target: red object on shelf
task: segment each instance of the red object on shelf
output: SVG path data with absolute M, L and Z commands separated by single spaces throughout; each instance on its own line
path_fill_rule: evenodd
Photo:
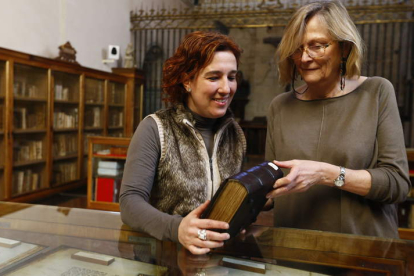
M 113 202 L 115 187 L 115 179 L 111 178 L 97 177 L 96 180 L 96 189 L 95 193 L 96 197 L 96 201 L 111 202 Z

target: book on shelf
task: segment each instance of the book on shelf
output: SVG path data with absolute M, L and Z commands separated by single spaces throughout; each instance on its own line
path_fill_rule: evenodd
M 13 112 L 14 120 L 13 119 L 14 124 L 14 128 L 19 129 L 26 129 L 27 127 L 27 109 L 23 107 L 16 107 Z
M 123 173 L 123 169 L 122 168 L 116 169 L 118 168 L 112 169 L 114 168 L 99 168 L 98 166 L 97 174 L 99 175 L 114 176 L 118 176 L 122 174 Z
M 100 160 L 98 161 L 98 165 L 97 174 L 100 176 L 108 176 L 119 177 L 123 172 L 124 161 L 116 161 L 104 160 Z
M 229 233 L 231 237 L 235 236 L 243 229 L 244 229 L 256 220 L 257 216 L 263 208 L 267 200 L 266 194 L 271 191 L 276 180 L 283 177 L 283 173 L 274 163 L 268 162 L 264 162 L 247 170 L 234 175 L 224 180 L 215 194 L 206 210 L 202 213 L 201 218 L 205 218 L 227 222 L 231 226 L 226 230 L 216 230 Z
M 119 202 L 119 192 L 122 179 L 122 177 L 120 178 L 106 177 L 96 177 L 95 182 L 95 201 L 108 202 Z
M 109 161 L 99 160 L 98 164 L 98 168 L 104 168 L 115 169 L 119 169 L 123 168 L 123 162 L 117 161 Z
M 26 169 L 28 170 L 21 170 L 13 172 L 13 184 L 15 188 L 14 189 L 15 193 L 19 194 L 37 190 L 38 189 L 40 188 L 40 174 L 37 172 L 32 171 L 31 169 Z

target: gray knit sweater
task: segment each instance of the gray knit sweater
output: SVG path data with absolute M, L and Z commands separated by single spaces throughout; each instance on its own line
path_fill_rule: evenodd
M 315 160 L 353 169 L 365 169 L 372 175 L 372 187 L 368 195 L 364 197 L 324 185 L 316 185 L 304 193 L 298 193 L 275 198 L 275 226 L 309 229 L 396 238 L 398 234 L 397 211 L 396 203 L 404 201 L 411 187 L 409 178 L 403 132 L 393 87 L 389 81 L 378 77 L 373 77 L 368 79 L 352 92 L 342 96 L 320 100 L 303 101 L 296 98 L 292 92 L 281 94 L 272 101 L 268 116 L 268 131 L 266 147 L 266 159 L 281 161 L 295 159 Z

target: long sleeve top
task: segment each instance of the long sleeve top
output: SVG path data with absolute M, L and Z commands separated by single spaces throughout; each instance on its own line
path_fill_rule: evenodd
M 268 116 L 268 129 L 266 145 L 266 159 L 280 161 L 298 159 L 320 161 L 356 170 L 365 169 L 372 175 L 372 186 L 368 194 L 364 197 L 335 188 L 322 185 L 315 185 L 306 192 L 287 195 L 275 198 L 274 220 L 276 226 L 319 230 L 397 238 L 398 234 L 397 209 L 396 203 L 404 201 L 411 188 L 408 171 L 403 131 L 393 87 L 388 80 L 378 77 L 370 77 L 353 91 L 345 95 L 333 98 L 305 101 L 297 99 L 292 92 L 281 94 L 272 101 Z

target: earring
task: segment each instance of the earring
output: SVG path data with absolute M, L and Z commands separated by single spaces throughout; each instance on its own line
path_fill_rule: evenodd
M 346 68 L 346 64 L 347 58 L 342 58 L 342 60 L 340 66 L 340 89 L 343 91 L 345 87 L 345 80 Z
M 299 92 L 295 90 L 294 83 L 296 79 L 296 67 L 295 64 L 293 68 L 292 83 L 292 88 L 293 92 L 300 95 L 305 93 L 308 89 L 308 86 L 303 92 Z M 301 78 L 302 80 L 302 75 Z
M 341 91 L 343 91 L 345 87 L 345 83 L 346 67 L 346 63 L 348 58 L 350 54 L 350 51 L 346 57 L 344 57 L 344 42 L 340 42 L 341 57 L 340 70 L 340 87 Z
M 189 87 L 187 90 L 188 93 L 191 93 L 192 91 L 193 90 Z

